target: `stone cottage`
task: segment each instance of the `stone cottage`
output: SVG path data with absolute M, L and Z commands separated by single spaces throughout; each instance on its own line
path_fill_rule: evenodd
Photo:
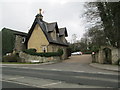
M 64 58 L 62 59 L 66 59 L 67 57 L 67 50 L 68 44 L 66 39 L 64 38 L 68 36 L 67 31 L 68 30 L 64 27 L 65 28 L 58 28 L 58 26 L 57 22 L 55 22 L 49 23 L 44 21 L 43 18 L 42 14 L 41 13 L 41 8 L 39 14 L 37 14 L 31 28 L 28 33 L 25 43 L 26 43 L 28 49 L 33 48 L 34 48 L 38 51 L 36 52 L 57 52 L 57 51 L 59 48 L 63 49 L 64 53 L 62 57 Z
M 33 23 L 28 33 L 18 32 L 19 31 L 14 31 L 15 38 L 14 49 L 13 47 L 13 52 L 19 52 L 26 49 L 30 49 L 33 48 L 37 50 L 37 52 L 57 52 L 58 48 L 63 49 L 63 53 L 64 52 L 62 56 L 62 59 L 66 59 L 68 57 L 67 53 L 67 49 L 68 45 L 67 41 L 65 37 L 69 36 L 68 35 L 66 27 L 62 28 L 58 28 L 58 26 L 57 22 L 55 22 L 49 23 L 44 21 L 43 18 L 42 14 L 41 13 L 41 8 L 39 14 L 37 14 Z

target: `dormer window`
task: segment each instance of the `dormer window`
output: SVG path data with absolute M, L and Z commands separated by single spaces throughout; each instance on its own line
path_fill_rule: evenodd
M 55 31 L 51 32 L 51 36 L 53 40 L 56 40 L 56 31 L 54 30 Z

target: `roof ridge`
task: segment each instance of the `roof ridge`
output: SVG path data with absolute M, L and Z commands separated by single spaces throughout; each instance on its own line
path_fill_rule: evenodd
M 53 24 L 58 22 L 50 22 L 52 23 L 47 23 L 49 24 Z
M 6 29 L 14 32 L 23 33 L 28 34 L 25 32 L 23 32 L 15 30 L 8 28 L 5 27 L 1 30 Z
M 61 27 L 63 28 L 58 28 L 61 29 L 65 29 L 67 27 Z

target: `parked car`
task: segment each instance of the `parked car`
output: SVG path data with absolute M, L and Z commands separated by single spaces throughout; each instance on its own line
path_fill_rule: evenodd
M 72 52 L 74 53 L 70 53 L 73 55 L 82 55 L 82 52 Z

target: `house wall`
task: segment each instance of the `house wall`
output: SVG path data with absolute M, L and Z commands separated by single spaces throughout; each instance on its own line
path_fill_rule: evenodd
M 14 51 L 17 51 L 18 52 L 26 49 L 25 45 L 23 41 L 23 40 L 25 37 L 24 36 L 16 35 L 15 40 L 15 44 Z
M 67 48 L 68 47 L 59 45 L 53 44 L 49 44 L 48 47 L 48 52 L 57 52 L 59 48 L 63 49 L 63 55 L 60 57 L 63 59 L 67 59 Z
M 49 44 L 48 47 L 48 52 L 56 52 L 58 49 L 58 45 L 53 44 Z
M 46 48 L 46 52 L 47 52 L 47 47 L 49 44 L 49 43 L 45 35 L 44 36 L 44 32 L 43 32 L 38 24 L 37 23 L 34 29 L 28 42 L 28 49 L 33 48 L 34 48 L 38 51 L 36 52 L 43 52 L 43 47 L 45 47 Z

